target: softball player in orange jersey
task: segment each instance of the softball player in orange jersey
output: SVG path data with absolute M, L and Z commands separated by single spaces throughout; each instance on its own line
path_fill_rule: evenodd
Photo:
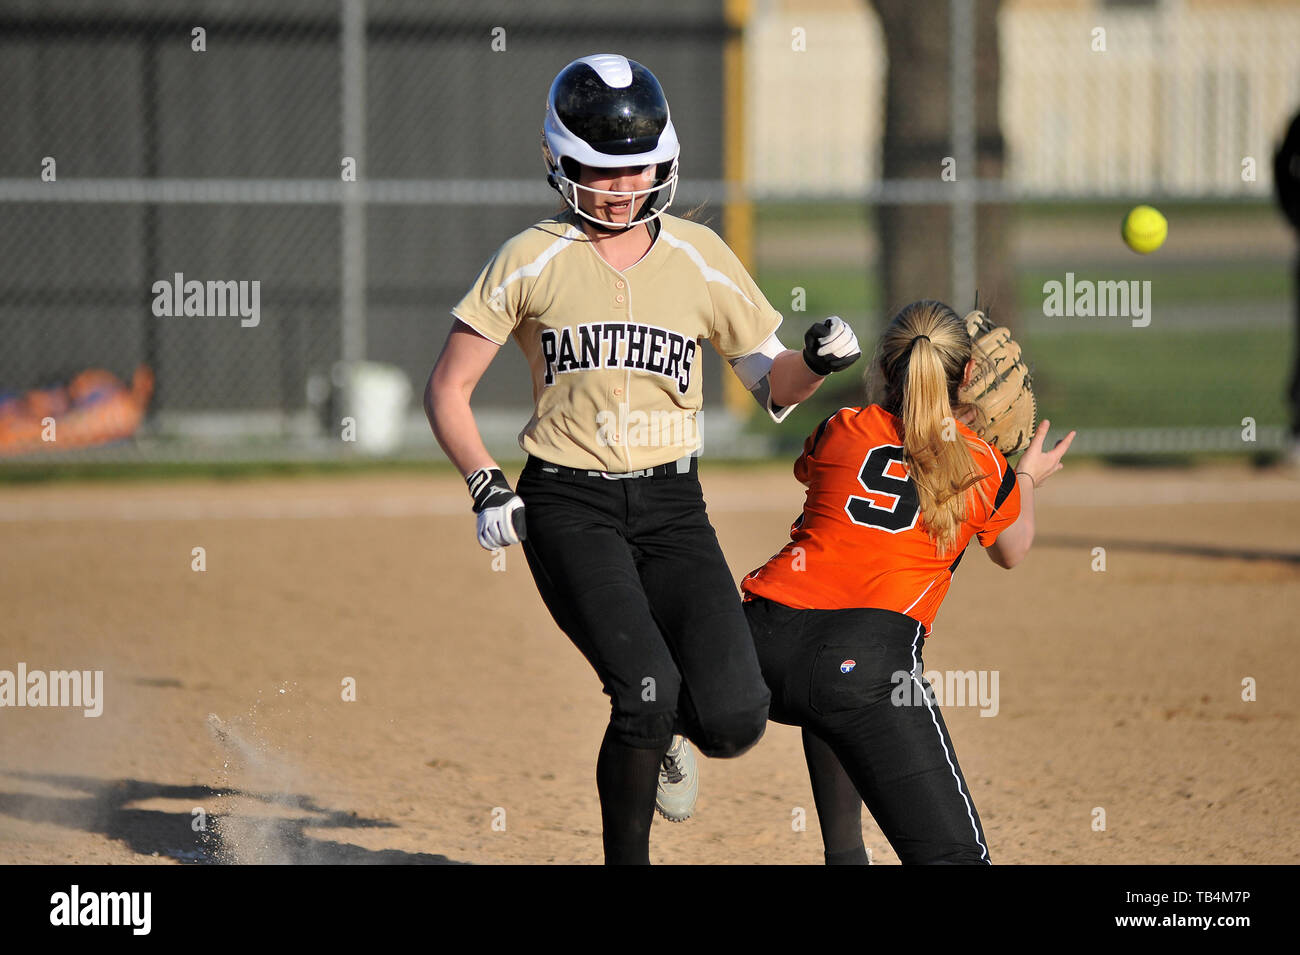
M 923 676 L 922 646 L 969 541 L 975 537 L 997 564 L 1010 569 L 1029 551 L 1034 535 L 1033 493 L 1060 465 L 1074 431 L 1047 453 L 1042 447 L 1049 422 L 1042 422 L 1014 471 L 1003 456 L 958 420 L 970 411 L 957 403 L 957 390 L 972 368 L 972 344 L 963 320 L 943 303 L 925 301 L 906 306 L 882 336 L 877 362 L 884 389 L 880 404 L 842 409 L 824 421 L 807 440 L 793 473 L 808 488 L 804 508 L 786 547 L 742 581 L 745 607 L 765 679 L 772 693 L 771 719 L 800 726 L 828 864 L 866 864 L 860 813 L 864 801 L 903 863 L 990 863 L 984 832 L 937 705 Z
M 612 708 L 596 767 L 606 863 L 649 863 L 648 837 L 656 802 L 668 818 L 685 819 L 693 808 L 696 779 L 692 753 L 674 734 L 684 735 L 709 756 L 735 757 L 756 743 L 765 728 L 769 699 L 735 585 L 708 520 L 696 471 L 701 442 L 694 422 L 701 405 L 700 342 L 709 340 L 775 421 L 815 391 L 825 376 L 858 358 L 857 338 L 838 317 L 809 328 L 802 352 L 784 349 L 775 335 L 781 320 L 728 247 L 707 227 L 665 214 L 677 182 L 678 143 L 661 87 L 648 69 L 619 55 L 595 55 L 568 64 L 551 85 L 542 137 L 548 178 L 567 203 L 564 213 L 537 223 L 504 244 L 454 311 L 455 323 L 429 382 L 425 404 L 435 436 L 470 485 L 481 545 L 488 549 L 521 542 L 537 588 L 554 619 L 596 670 Z M 484 447 L 474 423 L 468 397 L 500 346 L 512 336 L 530 363 L 535 408 L 519 439 L 528 456 L 515 492 Z

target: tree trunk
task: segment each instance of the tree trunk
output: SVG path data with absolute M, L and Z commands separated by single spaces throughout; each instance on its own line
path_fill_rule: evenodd
M 946 0 L 872 0 L 883 26 L 888 57 L 883 164 L 884 179 L 925 179 L 940 183 L 944 158 L 954 155 L 950 134 L 950 103 L 949 6 Z M 962 315 L 974 305 L 976 289 L 951 289 L 951 213 L 948 205 L 886 205 L 878 207 L 876 219 L 881 252 L 880 269 L 885 320 L 910 301 L 940 297 Z M 1003 176 L 1004 151 L 998 116 L 999 59 L 997 31 L 998 0 L 975 0 L 976 170 L 956 169 L 958 179 L 980 178 L 999 179 Z M 1014 326 L 1016 305 L 1014 280 L 1007 260 L 1007 214 L 1003 205 L 977 205 L 977 248 L 976 279 L 981 306 L 987 306 L 998 322 Z

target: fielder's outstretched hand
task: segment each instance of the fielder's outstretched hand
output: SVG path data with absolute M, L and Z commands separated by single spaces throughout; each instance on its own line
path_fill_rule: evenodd
M 859 358 L 861 353 L 856 336 L 850 327 L 839 316 L 834 316 L 813 324 L 805 334 L 805 346 L 802 354 L 807 367 L 816 374 L 823 377 L 850 366 Z
M 1041 485 L 1047 478 L 1058 471 L 1063 467 L 1061 460 L 1069 448 L 1076 434 L 1073 430 L 1055 444 L 1051 451 L 1043 451 L 1043 445 L 1051 422 L 1046 419 L 1040 422 L 1028 447 L 1016 464 L 1016 471 L 1028 473 L 1036 487 Z
M 477 540 L 484 549 L 492 550 L 523 541 L 526 536 L 524 502 L 511 488 L 502 471 L 496 468 L 479 468 L 465 479 L 474 501 L 473 509 L 477 516 Z

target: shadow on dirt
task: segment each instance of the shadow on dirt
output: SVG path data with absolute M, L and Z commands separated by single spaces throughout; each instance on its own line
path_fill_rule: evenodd
M 1089 548 L 1103 544 L 1108 550 L 1141 552 L 1183 556 L 1218 558 L 1229 558 L 1250 561 L 1278 562 L 1300 567 L 1300 553 L 1284 551 L 1237 547 L 1210 544 L 1131 540 L 1104 539 L 1077 535 L 1041 534 L 1034 541 L 1040 547 L 1075 548 Z
M 213 864 L 241 861 L 222 837 L 228 822 L 247 819 L 207 814 L 202 832 L 192 828 L 197 817 L 190 809 L 176 812 L 131 808 L 132 804 L 155 799 L 183 800 L 196 808 L 211 807 L 219 799 L 238 797 L 254 801 L 284 815 L 256 818 L 255 827 L 261 844 L 275 847 L 272 858 L 251 860 L 289 864 L 404 865 L 464 865 L 443 855 L 392 850 L 372 850 L 346 843 L 310 838 L 309 829 L 353 829 L 397 828 L 392 822 L 356 816 L 353 812 L 323 808 L 305 794 L 268 794 L 216 789 L 204 785 L 178 786 L 128 779 L 105 780 L 87 777 L 0 770 L 0 776 L 72 791 L 72 796 L 54 796 L 0 791 L 0 813 L 13 818 L 97 833 L 120 842 L 141 856 L 165 856 L 188 863 Z

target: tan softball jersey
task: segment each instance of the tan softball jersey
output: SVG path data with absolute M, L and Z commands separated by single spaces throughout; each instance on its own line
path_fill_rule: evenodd
M 707 339 L 724 359 L 735 359 L 750 353 L 775 332 L 782 320 L 728 246 L 707 226 L 664 214 L 650 250 L 635 264 L 620 273 L 599 255 L 570 210 L 536 224 L 507 241 L 485 266 L 470 292 L 454 307 L 451 314 L 498 345 L 513 337 L 530 363 L 535 411 L 519 436 L 520 447 L 531 455 L 567 467 L 625 473 L 669 462 L 701 449 L 696 417 L 702 405 L 701 343 Z

